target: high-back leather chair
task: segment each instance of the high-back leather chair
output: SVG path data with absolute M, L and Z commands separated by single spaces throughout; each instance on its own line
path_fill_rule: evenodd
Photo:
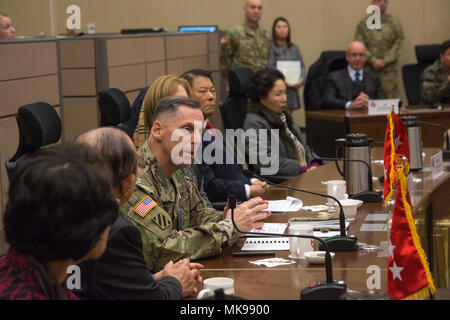
M 312 64 L 308 71 L 308 72 L 305 84 L 304 95 L 305 110 L 318 110 L 322 107 L 324 93 L 326 88 L 327 78 L 330 72 L 344 68 L 347 66 L 347 62 L 345 58 L 345 51 L 323 51 L 318 60 Z
M 16 117 L 19 130 L 19 145 L 17 150 L 13 157 L 6 161 L 5 164 L 9 180 L 12 180 L 13 176 L 18 164 L 25 159 L 28 155 L 42 147 L 58 142 L 61 137 L 62 129 L 61 121 L 58 114 L 54 108 L 47 103 L 41 102 L 25 105 L 19 108 Z
M 243 128 L 243 126 L 247 112 L 248 96 L 248 92 L 254 72 L 248 68 L 243 67 L 231 70 L 228 75 L 229 87 L 229 96 L 221 103 L 219 105 L 223 123 L 225 129 L 235 129 Z
M 421 75 L 425 68 L 432 64 L 439 58 L 440 45 L 420 45 L 415 47 L 416 56 L 418 63 L 416 64 L 409 64 L 402 67 L 402 75 L 405 89 L 408 101 L 410 105 L 416 105 L 421 103 Z
M 115 126 L 124 131 L 130 136 L 132 136 L 131 128 L 129 128 L 123 125 L 122 124 L 128 121 L 130 117 L 131 111 L 131 107 L 128 99 L 122 91 L 116 88 L 112 88 L 101 91 L 98 95 L 98 103 L 100 114 L 100 126 Z

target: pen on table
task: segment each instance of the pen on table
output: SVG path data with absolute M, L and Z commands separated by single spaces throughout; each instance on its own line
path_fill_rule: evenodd
M 233 252 L 232 255 L 235 256 L 260 256 L 275 255 L 275 252 L 271 251 L 258 251 L 254 252 L 248 251 L 242 251 L 240 252 Z

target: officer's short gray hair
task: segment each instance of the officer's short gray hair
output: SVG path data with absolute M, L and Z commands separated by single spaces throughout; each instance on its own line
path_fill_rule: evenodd
M 153 123 L 157 120 L 161 120 L 162 116 L 166 117 L 174 115 L 178 110 L 180 106 L 185 106 L 201 110 L 201 104 L 196 100 L 187 97 L 171 96 L 161 98 L 156 105 L 155 110 L 153 116 Z

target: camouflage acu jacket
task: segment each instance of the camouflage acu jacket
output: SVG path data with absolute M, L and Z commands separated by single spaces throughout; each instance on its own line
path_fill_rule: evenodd
M 421 102 L 425 104 L 444 103 L 450 103 L 450 81 L 448 80 L 449 74 L 445 69 L 441 61 L 437 60 L 434 64 L 426 68 L 422 74 L 421 79 Z
M 271 47 L 272 40 L 269 32 L 259 27 L 255 28 L 250 28 L 246 23 L 234 27 L 226 34 L 225 38 L 226 42 L 221 46 L 220 55 L 220 70 L 223 76 L 226 78 L 230 70 L 240 67 L 247 67 L 255 71 L 262 69 L 267 68 Z
M 386 66 L 383 71 L 395 70 L 395 64 L 399 56 L 402 43 L 404 39 L 404 32 L 401 23 L 390 15 L 386 13 L 381 16 L 381 29 L 370 30 L 367 26 L 367 17 L 362 20 L 357 26 L 355 36 L 355 40 L 360 41 L 366 45 L 368 56 L 368 62 L 366 65 L 367 72 L 371 72 L 375 71 L 372 66 L 375 59 L 384 59 L 386 62 Z
M 144 258 L 149 269 L 154 272 L 161 270 L 167 262 L 187 258 L 194 260 L 219 254 L 223 246 L 232 244 L 238 237 L 231 220 L 223 218 L 223 212 L 209 209 L 200 194 L 194 183 L 183 175 L 182 170 L 178 170 L 170 177 L 166 177 L 154 156 L 148 144 L 144 143 L 138 152 L 139 162 L 138 177 L 134 194 L 127 203 L 121 206 L 121 214 L 135 225 L 140 230 L 143 242 Z

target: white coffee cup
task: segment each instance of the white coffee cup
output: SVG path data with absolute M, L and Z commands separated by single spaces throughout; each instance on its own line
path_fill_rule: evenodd
M 304 259 L 304 253 L 310 251 L 314 251 L 314 240 L 309 238 L 289 237 L 289 243 L 290 251 L 289 258 L 294 259 Z M 313 226 L 309 225 L 299 224 L 294 223 L 289 225 L 289 234 L 302 235 L 313 235 Z
M 204 289 L 199 292 L 197 298 L 198 300 L 203 299 L 203 298 L 212 296 L 215 294 L 215 290 L 223 288 L 225 294 L 228 295 L 234 295 L 234 279 L 225 277 L 215 277 L 213 278 L 209 278 L 203 281 L 203 287 Z
M 344 180 L 329 180 L 331 181 L 322 182 L 322 184 L 327 185 L 327 194 L 339 200 L 343 200 L 348 198 L 348 194 L 346 194 L 346 181 Z M 331 199 L 328 199 L 328 204 L 330 205 L 334 205 L 335 201 Z

